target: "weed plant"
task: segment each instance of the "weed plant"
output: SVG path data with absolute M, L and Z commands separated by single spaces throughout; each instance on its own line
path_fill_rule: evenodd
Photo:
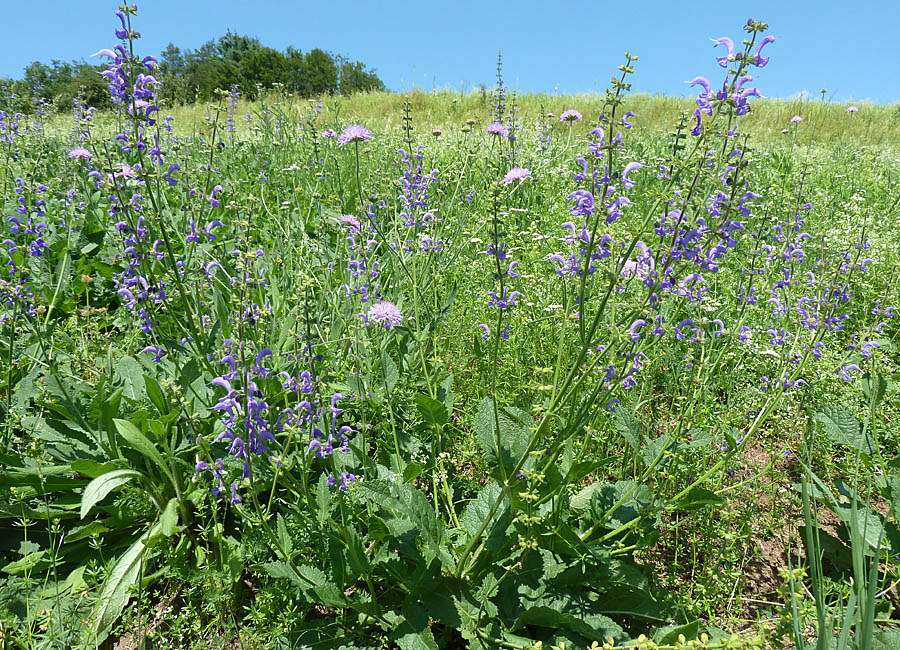
M 0 637 L 10 647 L 94 647 L 121 634 L 146 647 L 219 647 L 226 638 L 263 648 L 470 648 L 755 647 L 895 647 L 898 529 L 896 247 L 898 157 L 882 107 L 763 103 L 753 81 L 774 47 L 765 23 L 748 20 L 742 42 L 720 37 L 711 79 L 695 76 L 691 101 L 630 96 L 638 58 L 628 53 L 603 96 L 519 96 L 506 88 L 499 58 L 496 88 L 482 95 L 380 96 L 298 103 L 275 92 L 246 105 L 237 86 L 190 120 L 163 114 L 153 58 L 137 54 L 136 6 L 123 5 L 104 76 L 118 111 L 103 116 L 78 103 L 70 127 L 0 111 L 5 276 L 0 285 L 3 528 Z M 761 585 L 752 576 L 760 564 L 778 579 Z

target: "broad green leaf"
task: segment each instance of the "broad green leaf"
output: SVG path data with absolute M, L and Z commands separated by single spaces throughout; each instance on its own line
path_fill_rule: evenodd
M 177 527 L 179 517 L 177 509 L 177 498 L 173 497 L 168 502 L 160 518 L 160 531 L 164 536 L 169 537 L 174 533 Z
M 833 441 L 870 456 L 874 453 L 875 447 L 873 442 L 858 419 L 844 407 L 840 405 L 824 405 L 816 415 L 816 419 L 823 424 L 826 435 Z
M 151 402 L 156 408 L 160 415 L 164 415 L 168 413 L 168 409 L 163 391 L 156 379 L 147 375 L 144 375 L 145 388 Z
M 601 488 L 602 483 L 594 482 L 584 487 L 577 493 L 570 498 L 569 503 L 570 509 L 579 514 L 586 512 L 589 509 L 594 492 Z
M 13 487 L 20 490 L 20 495 L 31 496 L 46 493 L 63 491 L 68 492 L 81 487 L 85 484 L 85 480 L 65 475 L 72 473 L 69 465 L 47 465 L 42 467 L 15 468 L 0 472 L 0 487 Z M 32 490 L 21 492 L 26 487 Z
M 333 508 L 333 501 L 331 492 L 327 485 L 327 478 L 324 473 L 320 475 L 316 490 L 317 518 L 320 524 L 324 524 L 329 518 Z
M 487 521 L 490 510 L 502 493 L 502 489 L 496 482 L 489 482 L 479 493 L 476 498 L 469 502 L 463 512 L 460 522 L 470 537 L 477 535 L 482 528 L 481 539 L 484 543 L 487 550 L 496 550 L 502 543 L 511 519 L 510 503 L 507 495 L 503 495 L 499 506 L 491 518 Z
M 134 542 L 131 547 L 116 560 L 110 569 L 93 609 L 91 617 L 93 624 L 92 641 L 99 645 L 109 634 L 112 627 L 121 614 L 130 597 L 130 589 L 136 582 L 139 576 L 141 564 L 146 548 L 144 541 L 158 532 L 159 525 L 155 525 Z
M 436 557 L 448 568 L 452 570 L 455 566 L 446 542 L 446 533 L 443 522 L 437 515 L 427 498 L 418 490 L 411 485 L 400 482 L 393 482 L 386 479 L 375 479 L 358 483 L 355 489 L 362 496 L 370 500 L 382 510 L 392 516 L 384 522 L 396 537 L 395 531 L 410 530 L 403 522 L 417 529 L 424 548 L 424 555 L 427 562 Z
M 450 374 L 442 381 L 437 391 L 438 400 L 444 404 L 448 413 L 452 413 L 456 399 L 456 395 L 452 390 L 454 376 Z
M 428 618 L 423 608 L 417 605 L 402 608 L 403 616 L 395 615 L 394 628 L 390 635 L 401 650 L 438 650 L 438 646 L 428 624 Z
M 175 481 L 170 469 L 154 443 L 148 438 L 132 423 L 128 421 L 119 419 L 114 419 L 115 426 L 119 434 L 128 442 L 130 446 L 143 455 L 161 470 L 165 476 L 169 479 L 170 483 L 174 485 Z
M 397 365 L 385 350 L 382 354 L 382 376 L 383 386 L 386 386 L 387 393 L 392 393 L 399 377 L 399 373 Z
M 699 509 L 709 505 L 719 505 L 724 503 L 724 499 L 713 492 L 703 487 L 697 486 L 692 489 L 676 503 L 670 504 L 669 510 L 679 510 L 690 511 Z
M 679 640 L 679 636 L 683 635 L 687 641 L 696 639 L 699 632 L 699 621 L 694 621 L 681 625 L 671 625 L 660 628 L 655 631 L 653 635 L 653 640 L 661 645 L 675 645 Z
M 92 479 L 100 476 L 117 468 L 114 462 L 109 462 L 101 463 L 94 460 L 86 459 L 80 459 L 71 463 L 70 468 L 77 473 Z
M 877 373 L 873 375 L 867 371 L 862 378 L 862 389 L 867 401 L 872 404 L 877 408 L 881 402 L 885 394 L 887 387 L 887 382 L 883 376 Z
M 49 568 L 50 564 L 49 552 L 45 549 L 28 553 L 19 559 L 11 562 L 0 568 L 1 571 L 10 575 L 19 575 L 28 572 L 40 571 Z
M 475 432 L 478 439 L 487 455 L 488 462 L 495 465 L 501 463 L 507 467 L 513 466 L 527 448 L 530 431 L 533 421 L 530 415 L 514 407 L 498 407 L 496 413 L 493 400 L 486 396 L 479 405 L 475 417 Z M 499 421 L 499 431 L 497 426 Z
M 641 512 L 651 503 L 653 495 L 649 487 L 645 485 L 636 485 L 633 480 L 618 481 L 614 484 L 604 483 L 593 493 L 590 507 L 591 517 L 594 522 L 612 528 L 616 528 L 627 523 L 640 516 Z
M 293 541 L 290 536 L 283 516 L 279 512 L 276 522 L 276 531 L 278 540 L 284 552 L 289 556 L 291 556 L 293 549 Z
M 639 453 L 641 448 L 642 430 L 643 428 L 641 423 L 630 411 L 625 408 L 617 408 L 613 416 L 614 426 L 636 453 Z
M 407 464 L 402 473 L 402 478 L 404 483 L 410 483 L 422 473 L 425 467 L 423 464 L 417 461 L 412 461 Z
M 129 398 L 136 401 L 143 401 L 147 396 L 144 379 L 143 368 L 137 360 L 129 356 L 124 356 L 118 363 L 115 370 L 118 376 L 124 383 L 124 395 Z
M 415 394 L 413 397 L 419 412 L 422 416 L 425 422 L 431 425 L 443 425 L 448 421 L 447 408 L 443 403 L 423 394 Z
M 109 494 L 113 489 L 126 483 L 135 478 L 145 478 L 147 476 L 138 471 L 127 469 L 120 469 L 105 473 L 92 480 L 85 489 L 81 499 L 80 518 L 85 518 L 92 508 Z

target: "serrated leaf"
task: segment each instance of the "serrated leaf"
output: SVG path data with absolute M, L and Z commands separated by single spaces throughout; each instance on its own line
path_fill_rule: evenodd
M 291 556 L 293 549 L 293 541 L 288 532 L 286 524 L 282 515 L 279 512 L 276 522 L 276 532 L 278 540 L 282 548 L 287 555 Z
M 115 488 L 125 484 L 135 478 L 147 478 L 144 474 L 135 470 L 125 469 L 121 469 L 105 473 L 92 480 L 86 487 L 82 496 L 80 510 L 80 517 L 83 519 L 97 503 L 103 499 Z
M 641 448 L 642 430 L 643 428 L 641 422 L 629 411 L 625 408 L 617 408 L 613 416 L 613 422 L 616 429 L 637 454 Z
M 418 490 L 411 485 L 400 482 L 393 482 L 386 479 L 375 479 L 358 483 L 355 489 L 362 496 L 377 504 L 381 510 L 391 515 L 385 522 L 393 536 L 402 537 L 403 533 L 397 535 L 395 531 L 409 530 L 402 522 L 409 524 L 417 530 L 424 547 L 423 552 L 426 562 L 436 557 L 449 569 L 454 569 L 455 565 L 446 545 L 446 533 L 443 522 L 437 515 L 426 497 Z
M 486 454 L 488 463 L 496 465 L 502 462 L 505 467 L 512 467 L 527 449 L 530 431 L 533 421 L 530 415 L 514 407 L 497 407 L 496 414 L 493 400 L 486 396 L 479 405 L 475 417 L 475 429 L 476 435 Z
M 643 510 L 651 503 L 653 495 L 649 487 L 645 485 L 635 485 L 634 481 L 627 480 L 614 483 L 604 483 L 593 493 L 590 508 L 592 521 L 612 528 L 616 528 L 625 524 L 640 516 Z
M 392 392 L 399 378 L 399 371 L 396 364 L 388 353 L 385 350 L 382 354 L 382 378 L 388 394 Z
M 418 606 L 406 606 L 402 607 L 403 616 L 395 619 L 395 627 L 390 636 L 402 650 L 438 650 L 438 646 L 428 624 L 428 618 L 422 608 Z
M 600 488 L 602 484 L 595 482 L 584 487 L 577 493 L 570 498 L 569 503 L 570 509 L 577 513 L 583 513 L 589 509 L 594 492 Z
M 486 550 L 494 550 L 502 544 L 507 529 L 510 523 L 511 515 L 510 504 L 508 496 L 504 495 L 497 509 L 487 522 L 490 511 L 497 499 L 501 497 L 502 489 L 496 482 L 490 482 L 479 493 L 476 498 L 469 502 L 463 512 L 460 522 L 462 526 L 472 538 L 481 531 L 481 539 L 484 543 Z
M 833 441 L 870 456 L 874 453 L 874 443 L 858 419 L 844 407 L 840 405 L 824 405 L 816 415 L 816 419 L 822 423 L 826 434 Z

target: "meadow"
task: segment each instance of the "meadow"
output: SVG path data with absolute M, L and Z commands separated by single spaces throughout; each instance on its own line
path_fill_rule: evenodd
M 0 182 L 3 198 L 0 295 L 0 646 L 14 648 L 610 649 L 615 648 L 900 648 L 900 426 L 898 331 L 900 112 L 896 106 L 763 99 L 752 81 L 756 68 L 779 64 L 764 23 L 750 21 L 709 60 L 689 62 L 690 98 L 631 95 L 641 61 L 627 53 L 603 95 L 519 95 L 506 89 L 499 61 L 496 86 L 479 92 L 377 93 L 303 100 L 273 90 L 248 103 L 234 87 L 216 104 L 168 107 L 155 104 L 154 60 L 139 56 L 136 9 L 124 6 L 105 77 L 120 110 L 103 114 L 79 104 L 72 115 L 0 113 Z

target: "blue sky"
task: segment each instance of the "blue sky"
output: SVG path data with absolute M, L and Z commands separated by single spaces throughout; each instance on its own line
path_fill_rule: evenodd
M 401 91 L 416 87 L 470 89 L 480 83 L 492 85 L 497 51 L 503 50 L 505 81 L 512 90 L 552 92 L 602 91 L 627 50 L 639 56 L 633 90 L 667 94 L 688 94 L 685 81 L 699 74 L 715 78 L 719 73 L 710 37 L 730 36 L 737 42 L 744 36 L 741 27 L 749 17 L 767 21 L 777 41 L 766 49 L 772 61 L 758 72 L 754 82 L 766 96 L 787 98 L 805 91 L 816 97 L 823 86 L 834 101 L 872 101 L 886 103 L 900 100 L 900 84 L 896 80 L 900 50 L 894 43 L 900 18 L 900 3 L 894 0 L 839 2 L 831 0 L 794 0 L 738 2 L 608 0 L 495 2 L 491 0 L 450 2 L 226 0 L 143 0 L 135 25 L 143 35 L 137 49 L 142 54 L 158 54 L 169 42 L 191 50 L 229 30 L 258 37 L 265 44 L 282 50 L 290 44 L 304 51 L 317 47 L 345 55 L 375 68 L 390 90 Z M 0 76 L 20 76 L 28 62 L 83 58 L 114 43 L 116 3 L 99 0 L 49 0 L 24 2 L 8 0 L 3 8 L 3 37 L 0 41 Z

